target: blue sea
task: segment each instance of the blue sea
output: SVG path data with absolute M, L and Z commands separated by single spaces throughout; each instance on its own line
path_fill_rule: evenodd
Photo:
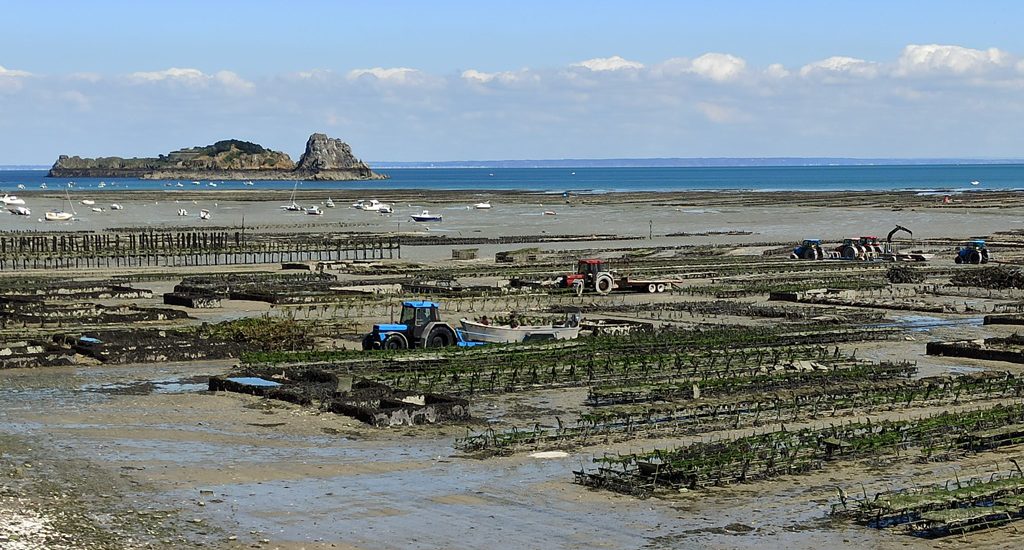
M 925 193 L 941 193 L 974 190 L 1024 190 L 1024 164 L 975 164 L 971 165 L 892 165 L 748 167 L 597 168 L 467 168 L 393 169 L 379 170 L 391 176 L 389 180 L 366 182 L 299 182 L 298 189 L 364 189 L 519 190 L 550 193 L 576 192 L 591 193 L 657 191 L 873 191 L 910 190 Z M 95 190 L 102 183 L 107 190 L 240 189 L 292 189 L 294 181 L 253 181 L 252 187 L 233 181 L 200 182 L 199 186 L 190 181 L 173 182 L 132 179 L 105 179 L 76 178 L 70 190 Z M 71 180 L 64 178 L 45 178 L 46 170 L 0 170 L 0 190 L 11 193 L 17 192 L 19 183 L 27 190 L 37 190 L 45 183 L 49 190 L 65 188 Z

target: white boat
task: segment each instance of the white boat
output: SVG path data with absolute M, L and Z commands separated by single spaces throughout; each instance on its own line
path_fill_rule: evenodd
M 45 213 L 45 219 L 48 221 L 67 221 L 73 218 L 73 214 L 62 211 L 56 210 L 54 211 L 49 211 Z
M 491 209 L 492 207 L 489 201 L 488 201 L 477 203 L 472 206 L 476 209 Z
M 15 206 L 7 209 L 13 214 L 18 215 L 27 216 L 31 215 L 31 211 L 28 207 L 24 206 Z
M 180 182 L 179 181 L 176 185 L 176 187 L 184 187 L 184 185 Z
M 39 188 L 42 189 L 47 189 L 47 185 L 44 181 L 44 183 L 40 184 Z
M 213 182 L 209 182 L 207 185 L 210 187 L 217 187 L 217 184 Z
M 90 199 L 84 199 L 80 201 L 80 203 L 87 206 L 91 206 L 95 204 L 95 201 Z
M 318 216 L 323 214 L 323 212 L 318 206 L 314 205 L 311 206 L 305 209 L 306 214 L 309 215 L 318 215 Z
M 17 188 L 21 190 L 25 189 L 25 185 L 23 184 L 19 184 L 18 183 Z
M 505 325 L 492 325 L 475 322 L 464 318 L 460 320 L 462 327 L 462 335 L 465 340 L 472 341 L 494 343 L 510 343 L 539 340 L 564 340 L 577 338 L 580 330 L 578 322 L 570 323 L 565 326 L 544 326 L 522 325 L 517 326 Z M 576 326 L 568 326 L 573 323 Z
M 375 199 L 367 201 L 359 201 L 360 205 L 358 208 L 364 211 L 379 212 L 381 207 L 385 207 L 390 208 L 390 206 L 382 203 Z
M 8 206 L 17 205 L 24 205 L 25 203 L 24 199 L 22 199 L 14 195 L 10 195 L 5 193 L 0 199 L 4 204 Z
M 282 205 L 281 208 L 286 211 L 292 212 L 303 211 L 302 207 L 295 202 L 295 195 L 297 187 L 297 181 L 291 193 L 290 204 L 286 205 Z
M 976 180 L 974 180 L 969 183 L 972 185 L 976 185 L 974 186 L 980 185 L 980 181 Z
M 331 198 L 329 197 L 325 203 L 325 206 L 328 208 L 334 208 L 335 206 L 335 204 Z
M 113 203 L 110 205 L 110 209 L 113 210 L 122 210 L 123 208 L 123 206 L 117 203 Z
M 243 185 L 248 186 L 252 186 L 255 184 L 251 181 L 245 181 L 244 180 Z
M 430 222 L 435 221 L 439 222 L 442 221 L 442 216 L 438 214 L 432 214 L 427 210 L 423 210 L 421 214 L 417 215 L 412 215 L 411 218 L 413 221 L 420 222 Z
M 70 221 L 77 213 L 74 209 L 73 203 L 67 190 L 65 190 L 67 204 L 71 207 L 71 213 L 60 210 L 52 210 L 45 213 L 44 218 L 48 221 Z
M 198 185 L 197 186 L 201 184 L 201 182 L 199 181 L 192 181 L 193 186 L 194 185 Z
M 393 208 L 390 205 L 386 204 L 381 204 L 378 210 L 379 214 L 390 214 L 394 212 Z
M 106 187 L 106 183 L 101 181 L 98 185 L 97 187 L 100 188 L 104 188 Z
M 211 217 L 210 211 L 206 209 L 201 209 L 200 211 L 199 218 L 202 220 L 209 220 Z
M 100 207 L 93 207 L 92 206 L 91 211 L 99 213 L 104 211 L 104 209 Z
M 361 199 L 356 201 L 356 202 L 352 204 L 352 207 L 358 209 L 363 209 L 363 204 L 367 202 L 369 202 Z
M 177 212 L 177 215 L 180 216 L 187 216 L 188 214 L 187 210 L 183 208 L 179 208 Z
M 549 210 L 543 212 L 543 215 L 550 216 L 554 216 L 558 214 L 554 211 Z

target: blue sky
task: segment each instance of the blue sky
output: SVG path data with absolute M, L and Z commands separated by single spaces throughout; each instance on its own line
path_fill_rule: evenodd
M 58 153 L 148 155 L 228 137 L 248 139 L 297 155 L 307 134 L 320 130 L 347 140 L 366 159 L 409 160 L 655 156 L 945 156 L 1024 157 L 1016 148 L 1024 135 L 1024 34 L 1014 27 L 1024 20 L 1022 2 L 811 2 L 573 2 L 251 1 L 209 2 L 0 2 L 0 164 L 49 163 Z

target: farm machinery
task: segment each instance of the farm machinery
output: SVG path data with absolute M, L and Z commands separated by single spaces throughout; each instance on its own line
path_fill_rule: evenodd
M 877 260 L 888 261 L 927 261 L 935 255 L 918 252 L 901 252 L 893 241 L 893 237 L 897 232 L 904 231 L 912 237 L 913 232 L 902 226 L 897 225 L 893 230 L 889 232 L 884 242 L 876 236 L 864 236 L 844 239 L 843 243 L 837 247 L 830 249 L 823 246 L 821 239 L 807 239 L 790 253 L 790 259 L 809 259 Z
M 576 293 L 581 295 L 587 290 L 596 292 L 601 295 L 606 295 L 616 289 L 652 293 L 663 292 L 678 281 L 670 279 L 635 279 L 628 276 L 618 276 L 606 268 L 604 262 L 599 259 L 579 259 L 576 272 L 559 276 L 556 283 L 558 287 L 575 289 Z
M 964 243 L 958 247 L 954 260 L 956 264 L 981 264 L 988 263 L 990 258 L 988 249 L 985 240 L 973 240 Z
M 371 332 L 364 337 L 362 344 L 363 350 L 378 349 L 400 349 L 426 347 L 445 347 L 462 343 L 459 331 L 439 319 L 439 303 L 427 301 L 408 301 L 403 303 L 402 311 L 398 323 L 375 324 Z

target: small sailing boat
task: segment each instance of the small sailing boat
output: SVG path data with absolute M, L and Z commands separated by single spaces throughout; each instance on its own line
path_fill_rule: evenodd
M 209 210 L 205 209 L 201 209 L 200 212 L 199 216 L 200 220 L 208 220 L 211 218 L 211 214 Z
M 328 208 L 334 208 L 335 206 L 335 204 L 331 198 L 329 197 L 325 203 L 325 206 Z
M 71 208 L 72 212 L 66 212 L 62 210 L 52 210 L 45 213 L 44 217 L 46 221 L 70 221 L 77 213 L 74 209 L 73 203 L 70 198 L 67 189 L 65 189 L 67 203 Z
M 298 182 L 296 182 L 293 187 L 290 200 L 290 204 L 281 206 L 282 210 L 294 212 L 303 211 L 302 207 L 295 202 L 295 195 L 297 187 Z
M 0 199 L 0 203 L 1 202 L 8 206 L 15 205 L 26 205 L 24 200 L 14 195 L 10 195 L 5 193 Z
M 306 215 L 316 215 L 318 216 L 323 215 L 323 211 L 316 205 L 313 205 L 305 209 Z
M 90 199 L 84 199 L 80 201 L 82 205 L 91 206 L 95 204 L 95 201 Z

